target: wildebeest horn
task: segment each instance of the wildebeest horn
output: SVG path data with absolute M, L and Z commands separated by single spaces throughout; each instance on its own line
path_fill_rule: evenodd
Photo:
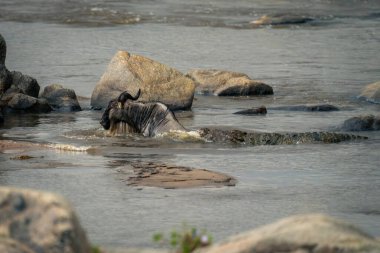
M 117 101 L 122 103 L 123 105 L 128 99 L 132 100 L 136 100 L 140 97 L 141 91 L 141 89 L 139 89 L 135 97 L 134 97 L 127 91 L 121 93 L 118 98 Z

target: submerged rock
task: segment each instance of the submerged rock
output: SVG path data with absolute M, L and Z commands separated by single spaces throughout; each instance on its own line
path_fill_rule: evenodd
M 235 253 L 244 253 L 248 252 L 265 253 L 278 253 L 282 252 L 291 253 L 336 253 L 340 252 L 345 253 L 371 253 L 380 252 L 380 242 L 351 224 L 339 220 L 322 214 L 310 214 L 304 215 L 292 216 L 278 221 L 274 223 L 231 237 L 200 252 L 203 253 L 218 253 L 222 252 Z
M 0 252 L 35 253 L 90 253 L 91 250 L 84 231 L 80 225 L 78 219 L 73 210 L 66 200 L 54 194 L 25 189 L 21 189 L 4 187 L 0 187 Z
M 380 115 L 375 116 L 373 115 L 361 115 L 359 116 L 353 117 L 344 121 L 342 128 L 343 130 L 348 131 L 363 131 L 380 130 Z
M 368 85 L 363 89 L 361 95 L 360 93 L 359 98 L 363 98 L 370 102 L 376 103 L 380 103 L 380 81 L 373 83 Z
M 12 81 L 12 77 L 10 72 L 8 70 L 5 65 L 6 53 L 6 43 L 2 35 L 0 33 L 0 97 L 10 86 Z
M 275 133 L 253 132 L 249 132 L 233 129 L 235 130 L 226 130 L 211 128 L 202 128 L 198 130 L 201 137 L 202 137 L 209 141 L 216 142 L 240 144 L 253 145 L 273 145 L 296 144 L 323 143 L 338 143 L 344 141 L 360 139 L 367 139 L 367 137 L 341 133 L 325 132 L 316 132 L 294 133 Z
M 250 22 L 250 24 L 257 26 L 268 25 L 285 25 L 302 24 L 307 23 L 313 21 L 313 18 L 301 15 L 287 14 L 275 14 L 273 15 L 264 15 L 262 16 L 258 19 Z
M 267 110 L 265 106 L 260 106 L 262 107 L 248 109 L 239 111 L 234 113 L 234 114 L 249 115 L 265 115 L 267 114 Z
M 211 69 L 202 70 L 199 69 L 195 70 L 191 70 L 186 75 L 195 81 L 197 91 L 198 91 L 204 94 L 213 94 L 217 96 L 238 96 L 261 95 L 272 95 L 273 91 L 272 87 L 259 81 L 253 80 L 249 78 L 246 74 L 235 72 L 219 70 Z
M 130 169 L 125 167 L 120 172 L 126 173 L 128 176 L 128 184 L 132 186 L 147 186 L 164 188 L 169 189 L 203 187 L 212 187 L 235 186 L 236 180 L 232 177 L 222 173 L 214 172 L 204 169 L 199 169 L 153 162 L 142 163 L 138 162 L 135 162 L 130 164 L 135 175 L 130 176 Z
M 118 51 L 109 64 L 107 69 L 93 91 L 91 98 L 91 106 L 96 109 L 106 108 L 110 100 L 118 96 L 121 92 L 126 91 L 135 95 L 140 88 L 143 96 L 139 99 L 144 102 L 160 102 L 166 105 L 172 110 L 186 110 L 190 109 L 192 105 L 195 87 L 194 82 L 175 69 L 155 61 L 142 56 L 131 54 L 125 51 Z
M 20 93 L 14 93 L 8 101 L 5 110 L 8 112 L 23 112 L 40 113 L 44 113 L 52 111 L 51 107 L 46 100 L 47 99 L 40 99 Z
M 81 111 L 81 108 L 74 90 L 65 88 L 61 85 L 57 84 L 53 84 L 46 87 L 45 86 L 43 93 L 42 92 L 41 97 L 46 99 L 53 109 L 61 111 Z
M 285 106 L 281 106 L 269 108 L 267 109 L 274 110 L 281 110 L 298 111 L 302 111 L 319 112 L 324 111 L 322 112 L 331 111 L 339 111 L 339 108 L 333 105 L 327 104 L 310 104 L 306 105 L 301 105 Z

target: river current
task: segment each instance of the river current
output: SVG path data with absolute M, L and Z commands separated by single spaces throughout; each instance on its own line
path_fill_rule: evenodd
M 166 138 L 147 138 L 137 135 L 122 137 L 106 137 L 99 123 L 101 112 L 91 110 L 89 98 L 112 56 L 120 49 L 148 57 L 178 69 L 184 73 L 195 68 L 211 68 L 243 72 L 272 86 L 275 95 L 262 97 L 219 97 L 196 95 L 191 112 L 177 112 L 178 120 L 190 131 L 206 126 L 275 132 L 339 131 L 339 126 L 350 117 L 366 113 L 379 114 L 380 106 L 357 99 L 364 85 L 380 80 L 380 3 L 376 1 L 223 1 L 187 1 L 181 0 L 147 1 L 49 1 L 2 0 L 0 11 L 0 31 L 8 45 L 6 65 L 9 70 L 18 70 L 37 79 L 42 89 L 46 86 L 55 83 L 74 89 L 80 100 L 83 111 L 74 113 L 57 113 L 10 116 L 0 130 L 0 139 L 25 141 L 50 145 L 49 149 L 29 150 L 25 153 L 38 159 L 14 160 L 12 150 L 0 154 L 0 185 L 32 188 L 50 191 L 63 195 L 72 203 L 93 244 L 117 246 L 153 246 L 151 236 L 156 232 L 167 232 L 180 227 L 183 222 L 209 231 L 216 240 L 295 214 L 310 213 L 324 213 L 349 221 L 375 236 L 380 237 L 380 132 L 357 132 L 370 139 L 336 144 L 319 144 L 264 146 L 247 146 L 183 141 Z M 132 161 L 155 161 L 223 172 L 236 178 L 238 182 L 235 187 L 187 189 L 169 189 L 130 187 L 120 175 L 117 168 Z M 310 16 L 315 20 L 310 23 L 277 27 L 268 26 L 252 28 L 248 23 L 262 14 L 287 13 Z M 274 106 L 305 104 L 310 103 L 328 103 L 340 107 L 340 112 L 302 112 L 270 110 Z M 251 117 L 232 114 L 236 111 L 262 105 L 269 107 L 267 116 Z

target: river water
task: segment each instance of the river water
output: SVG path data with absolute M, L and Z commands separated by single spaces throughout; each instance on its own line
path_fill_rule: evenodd
M 38 158 L 27 160 L 13 160 L 12 150 L 0 154 L 0 185 L 33 188 L 58 193 L 70 199 L 93 244 L 117 246 L 152 246 L 151 234 L 159 231 L 167 232 L 180 227 L 183 222 L 209 231 L 216 241 L 290 215 L 315 212 L 324 213 L 347 220 L 376 236 L 380 236 L 380 132 L 358 132 L 370 138 L 362 141 L 327 144 L 264 146 L 240 146 L 224 144 L 193 142 L 161 138 L 145 138 L 140 136 L 106 137 L 99 124 L 101 112 L 90 110 L 89 97 L 113 55 L 120 49 L 148 57 L 176 68 L 185 73 L 193 68 L 212 68 L 243 72 L 274 87 L 275 96 L 228 98 L 196 95 L 191 112 L 177 113 L 179 120 L 190 131 L 205 126 L 213 126 L 273 132 L 337 131 L 344 120 L 355 115 L 380 112 L 380 105 L 358 100 L 357 96 L 365 85 L 380 80 L 380 3 L 376 1 L 282 1 L 271 0 L 205 1 L 166 0 L 162 1 L 91 1 L 1 0 L 0 31 L 8 45 L 6 64 L 9 70 L 17 70 L 36 78 L 42 88 L 55 82 L 75 90 L 80 99 L 83 111 L 74 113 L 10 116 L 0 130 L 0 139 L 19 140 L 52 145 L 50 149 L 28 150 L 24 153 Z M 238 180 L 236 187 L 190 189 L 178 190 L 129 187 L 117 169 L 132 161 L 158 161 L 167 163 L 208 169 L 229 174 Z M 232 114 L 238 110 L 264 105 L 268 107 L 308 103 L 329 103 L 342 108 L 336 112 L 300 112 L 269 110 L 267 115 L 262 117 L 250 117 Z M 308 24 L 274 27 L 252 28 L 248 23 L 267 13 L 289 13 L 309 16 L 315 20 Z

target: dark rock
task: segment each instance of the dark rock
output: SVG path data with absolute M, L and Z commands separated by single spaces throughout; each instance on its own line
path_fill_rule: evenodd
M 11 73 L 12 77 L 12 87 L 21 89 L 24 94 L 37 98 L 39 93 L 40 87 L 37 81 L 33 78 L 27 75 L 24 75 L 20 72 L 16 71 L 12 71 Z
M 344 141 L 354 140 L 359 139 L 367 139 L 367 137 L 348 134 L 341 133 L 325 132 L 316 132 L 294 133 L 275 133 L 253 132 L 249 132 L 233 129 L 235 130 L 227 130 L 211 128 L 202 128 L 198 131 L 200 136 L 204 138 L 209 141 L 215 142 L 239 144 L 254 145 L 278 145 L 291 144 L 289 145 L 298 144 L 321 143 L 338 143 Z
M 213 94 L 217 96 L 238 96 L 261 95 L 272 95 L 273 91 L 272 87 L 259 81 L 253 80 L 251 79 L 245 74 L 237 72 L 209 69 L 202 70 L 198 69 L 189 71 L 186 76 L 187 76 L 195 81 L 197 91 L 204 94 Z
M 11 86 L 12 82 L 12 77 L 11 73 L 5 66 L 5 65 L 0 64 L 0 96 Z
M 277 25 L 287 25 L 302 24 L 310 22 L 314 20 L 313 18 L 305 16 L 300 15 L 286 14 L 275 14 L 273 15 L 265 15 L 261 16 L 258 20 L 255 20 L 251 22 L 250 23 L 255 26 L 270 25 L 276 26 Z
M 380 130 L 380 115 L 375 116 L 373 115 L 361 115 L 359 116 L 353 117 L 344 121 L 342 128 L 343 130 L 348 131 L 363 131 Z
M 7 49 L 6 42 L 2 35 L 0 33 L 0 65 L 5 65 L 6 53 Z
M 380 81 L 373 83 L 368 85 L 364 88 L 359 96 L 359 98 L 363 98 L 370 102 L 376 103 L 380 103 Z
M 318 112 L 335 111 L 339 111 L 339 108 L 333 105 L 327 104 L 311 104 L 309 105 L 299 105 L 287 106 L 283 106 L 268 108 L 270 110 L 279 110 L 298 111 L 303 111 Z
M 0 187 L 0 252 L 35 253 L 90 253 L 91 250 L 85 234 L 71 206 L 61 197 L 52 194 L 26 189 L 20 189 L 4 187 Z
M 118 96 L 122 91 L 127 91 L 131 94 L 136 94 L 139 89 L 143 92 L 140 101 L 145 102 L 161 102 L 167 106 L 172 110 L 187 110 L 191 108 L 193 100 L 195 86 L 193 81 L 185 76 L 180 72 L 163 64 L 141 56 L 131 54 L 125 51 L 119 51 L 112 59 L 103 75 L 93 91 L 91 98 L 91 106 L 95 109 L 99 109 L 106 108 L 110 100 Z
M 58 84 L 55 84 L 45 87 L 43 92 L 41 95 L 41 97 L 46 99 L 51 106 L 56 110 L 65 111 L 81 111 L 81 108 L 74 90 L 70 89 L 63 88 L 63 86 Z
M 262 107 L 248 109 L 239 111 L 234 113 L 234 114 L 249 115 L 266 115 L 267 113 L 266 107 L 264 106 L 260 106 Z
M 7 108 L 6 109 L 11 112 L 25 112 L 40 113 L 44 113 L 52 111 L 51 107 L 46 100 L 47 99 L 40 99 L 20 93 L 15 93 L 9 100 L 7 104 Z

